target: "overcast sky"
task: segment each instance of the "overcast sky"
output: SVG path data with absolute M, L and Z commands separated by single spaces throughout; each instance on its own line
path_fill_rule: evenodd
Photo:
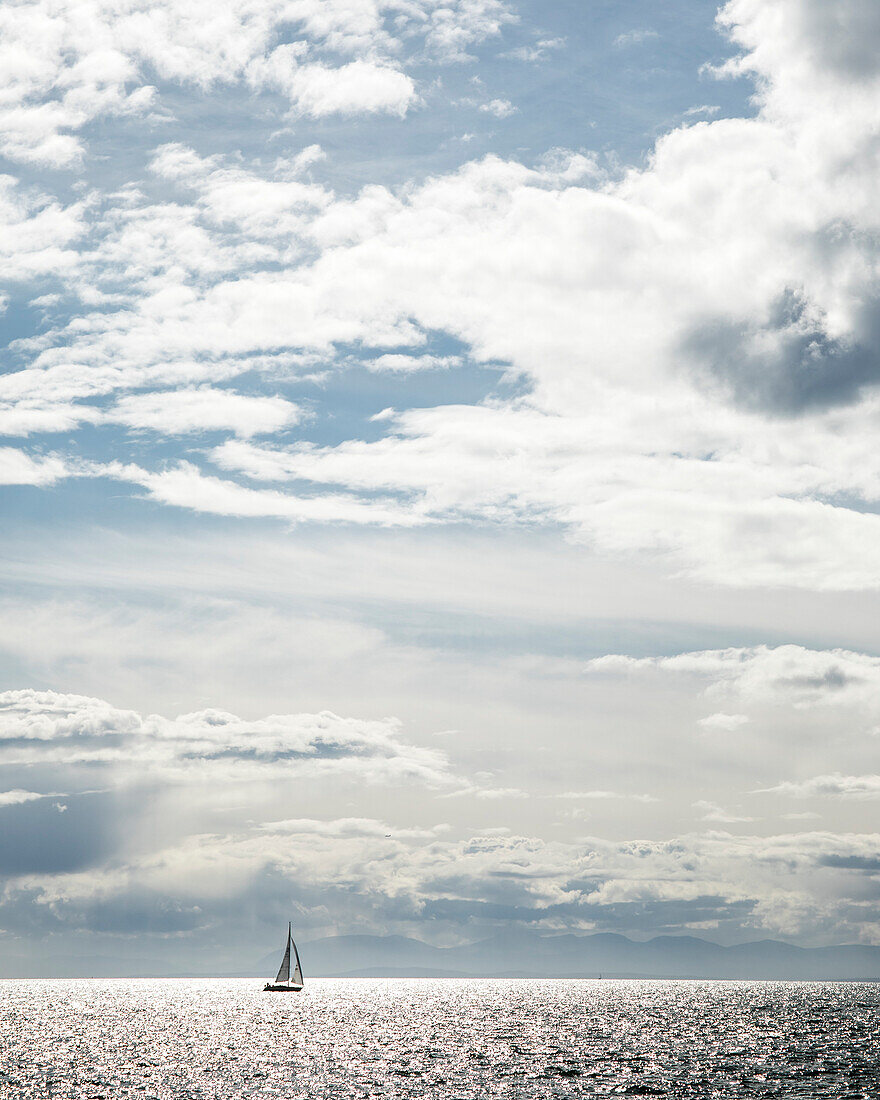
M 337 932 L 401 933 L 448 945 L 507 927 L 646 935 L 686 932 L 727 943 L 770 936 L 805 945 L 880 941 L 880 548 L 880 5 L 870 0 L 621 0 L 9 0 L 0 6 L 0 259 L 4 339 L 0 399 L 3 567 L 0 576 L 0 958 L 37 951 L 215 957 L 247 968 L 294 921 L 303 940 Z

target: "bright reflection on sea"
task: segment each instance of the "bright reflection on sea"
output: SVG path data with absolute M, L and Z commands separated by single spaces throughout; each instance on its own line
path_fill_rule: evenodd
M 144 980 L 0 981 L 0 1095 L 4 1098 L 148 1098 L 186 1100 L 253 1097 L 322 1098 L 346 1097 L 531 1098 L 604 1096 L 870 1098 L 880 1098 L 880 987 L 865 984 L 749 982 L 331 979 L 310 981 L 301 994 L 263 994 L 258 981 Z

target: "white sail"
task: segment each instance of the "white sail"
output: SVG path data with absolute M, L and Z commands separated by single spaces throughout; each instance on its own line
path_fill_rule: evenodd
M 303 976 L 300 961 L 295 943 L 291 938 L 290 943 L 292 943 L 295 957 L 295 965 L 292 977 L 292 983 L 301 986 L 303 983 Z
M 288 940 L 284 956 L 275 980 L 277 982 L 290 982 L 290 964 L 292 939 L 289 928 Z

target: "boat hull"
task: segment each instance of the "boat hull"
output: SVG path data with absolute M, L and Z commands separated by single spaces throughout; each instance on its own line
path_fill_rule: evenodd
M 282 992 L 300 992 L 304 988 L 300 985 L 279 984 L 268 983 L 263 987 L 263 991 Z

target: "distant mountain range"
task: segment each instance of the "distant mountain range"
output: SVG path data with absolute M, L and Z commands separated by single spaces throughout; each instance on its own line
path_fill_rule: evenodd
M 774 979 L 880 981 L 880 947 L 852 945 L 805 949 L 769 939 L 726 947 L 692 936 L 661 936 L 641 943 L 616 934 L 574 935 L 544 935 L 515 929 L 463 946 L 438 948 L 417 940 L 396 936 L 337 936 L 299 944 L 306 977 L 497 977 Z M 33 966 L 10 959 L 0 964 L 0 977 L 268 977 L 280 961 L 276 951 L 236 973 L 217 974 L 194 968 L 185 972 L 156 960 L 100 957 L 44 957 L 38 972 Z
M 641 943 L 616 934 L 542 936 L 535 933 L 511 930 L 465 946 L 437 948 L 417 940 L 400 937 L 344 936 L 327 938 L 303 945 L 301 953 L 307 972 L 322 976 L 547 977 L 790 979 L 859 980 L 880 981 L 880 947 L 852 945 L 805 949 L 770 939 L 726 947 L 692 936 L 661 936 Z

